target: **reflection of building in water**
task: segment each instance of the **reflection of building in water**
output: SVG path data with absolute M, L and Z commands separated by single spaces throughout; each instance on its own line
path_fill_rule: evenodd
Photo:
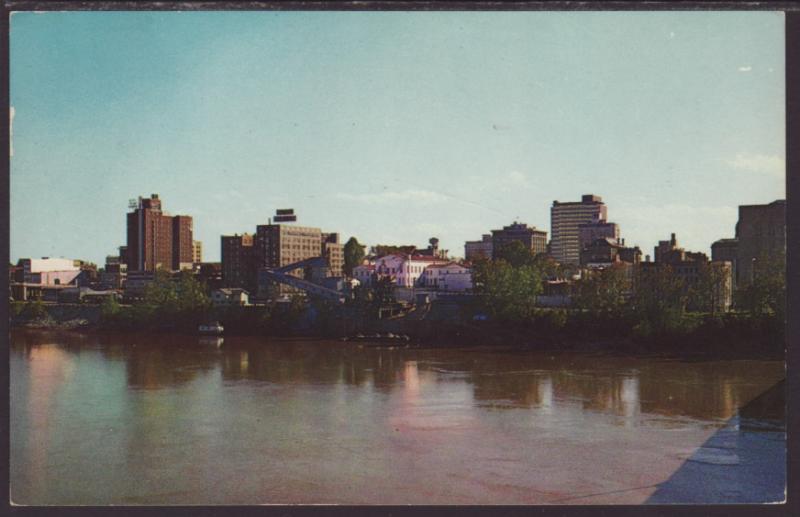
M 153 344 L 155 345 L 143 345 L 133 349 L 125 364 L 128 386 L 148 388 L 152 389 L 185 384 L 197 378 L 199 374 L 204 374 L 213 368 L 217 360 L 216 355 L 201 353 L 188 354 L 183 350 Z
M 28 375 L 22 381 L 28 383 L 27 404 L 25 411 L 29 416 L 30 420 L 27 426 L 27 435 L 25 443 L 29 447 L 24 452 L 27 463 L 31 472 L 38 473 L 33 478 L 34 483 L 44 483 L 48 469 L 48 457 L 51 453 L 50 446 L 54 424 L 49 422 L 54 416 L 55 404 L 58 394 L 73 375 L 75 368 L 72 355 L 54 345 L 33 346 L 27 351 Z M 42 488 L 33 487 L 35 494 Z
M 538 404 L 542 411 L 548 413 L 552 413 L 553 409 L 553 384 L 551 376 L 545 377 L 536 377 L 537 383 L 536 388 Z
M 490 371 L 485 373 L 478 371 L 473 373 L 473 398 L 478 401 L 485 401 L 495 404 L 507 405 L 511 402 L 516 405 L 522 405 L 526 407 L 538 406 L 541 400 L 538 387 L 539 379 L 537 375 L 498 375 Z
M 405 361 L 403 377 L 404 379 L 404 400 L 407 402 L 412 402 L 418 400 L 420 389 L 420 382 L 417 361 Z
M 619 390 L 620 412 L 626 419 L 625 426 L 630 428 L 634 423 L 634 418 L 638 416 L 640 412 L 639 393 L 639 381 L 638 376 L 630 376 L 622 379 Z
M 607 410 L 613 406 L 613 390 L 610 379 L 597 376 L 578 383 L 568 383 L 569 391 L 573 397 L 578 396 L 583 400 L 582 408 L 593 410 L 603 411 Z M 570 378 L 566 376 L 565 380 Z
M 700 418 L 728 419 L 735 415 L 740 407 L 759 394 L 757 385 L 744 380 L 772 378 L 773 374 L 768 364 L 763 365 L 747 361 L 727 363 L 699 363 L 695 365 L 667 365 L 657 374 L 652 374 L 640 377 L 640 403 L 642 412 L 666 415 L 677 415 Z
M 248 371 L 250 366 L 248 350 L 229 350 L 222 356 L 222 375 L 224 380 L 246 378 L 250 376 Z
M 736 392 L 733 389 L 732 383 L 727 379 L 720 382 L 721 400 L 720 409 L 722 418 L 727 419 L 731 418 L 738 410 L 740 406 L 739 399 Z

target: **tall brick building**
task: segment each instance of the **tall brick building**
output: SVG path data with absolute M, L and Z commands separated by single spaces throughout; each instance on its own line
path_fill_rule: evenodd
M 127 213 L 127 241 L 125 262 L 129 271 L 153 271 L 157 269 L 176 270 L 186 267 L 191 267 L 192 259 L 192 218 L 188 216 L 171 216 L 162 211 L 161 201 L 156 193 L 147 198 L 140 197 L 131 204 L 132 212 Z
M 254 293 L 256 275 L 254 245 L 254 239 L 252 235 L 246 233 L 241 235 L 237 234 L 230 236 L 221 236 L 221 245 L 222 281 L 225 287 L 242 288 Z

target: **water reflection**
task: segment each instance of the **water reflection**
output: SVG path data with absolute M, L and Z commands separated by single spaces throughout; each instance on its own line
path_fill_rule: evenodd
M 589 492 L 603 475 L 588 475 L 592 467 L 613 468 L 601 462 L 621 461 L 620 472 L 633 469 L 630 450 L 653 451 L 643 465 L 667 464 L 683 453 L 680 441 L 691 435 L 703 442 L 706 425 L 719 425 L 784 376 L 783 365 L 775 362 L 735 361 L 689 363 L 651 359 L 568 354 L 364 348 L 339 342 L 231 337 L 212 341 L 189 336 L 91 335 L 13 331 L 11 345 L 12 487 L 18 499 L 68 503 L 119 502 L 302 502 L 305 493 L 316 495 L 309 502 L 375 502 L 375 494 L 358 491 L 357 479 L 385 484 L 380 502 L 439 501 L 443 502 L 502 501 L 506 496 L 530 502 L 553 496 L 573 483 L 584 483 Z M 542 491 L 510 487 L 545 470 L 554 485 Z M 595 435 L 606 436 L 596 467 L 581 445 Z M 75 470 L 85 476 L 86 493 L 65 482 Z M 546 469 L 570 462 L 577 466 L 570 478 Z M 442 485 L 419 474 L 426 472 L 450 479 Z M 679 436 L 662 433 L 676 429 L 687 431 Z M 487 489 L 486 476 L 498 482 Z
M 34 375 L 38 382 L 68 383 L 69 354 L 96 353 L 108 361 L 124 361 L 128 387 L 154 389 L 184 385 L 203 375 L 219 371 L 224 381 L 250 380 L 289 385 L 325 385 L 341 383 L 357 387 L 369 386 L 386 394 L 400 385 L 409 401 L 418 396 L 422 376 L 433 382 L 448 383 L 465 382 L 472 386 L 473 400 L 494 407 L 523 407 L 550 410 L 559 405 L 572 406 L 577 404 L 582 410 L 606 412 L 632 420 L 642 413 L 710 419 L 728 419 L 745 403 L 760 393 L 764 379 L 780 380 L 782 366 L 774 362 L 734 361 L 688 363 L 675 361 L 597 356 L 499 353 L 482 352 L 360 348 L 339 343 L 309 340 L 268 341 L 252 338 L 190 338 L 155 336 L 82 336 L 78 334 L 60 334 L 15 332 L 12 342 L 13 353 L 22 353 L 33 368 L 48 370 Z
M 224 338 L 219 336 L 202 336 L 198 338 L 198 343 L 201 345 L 220 347 L 224 344 Z

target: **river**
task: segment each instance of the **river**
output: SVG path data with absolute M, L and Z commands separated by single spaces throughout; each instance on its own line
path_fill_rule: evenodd
M 109 335 L 13 330 L 10 353 L 10 484 L 14 504 L 104 505 L 167 504 L 633 504 L 659 502 L 707 501 L 758 502 L 773 500 L 780 474 L 769 487 L 753 485 L 751 468 L 783 473 L 785 456 L 781 415 L 756 416 L 749 427 L 740 425 L 738 410 L 785 378 L 782 361 L 685 361 L 603 355 L 460 349 L 387 349 L 331 341 L 242 337 L 202 338 L 183 336 Z M 691 475 L 709 480 L 719 473 L 719 487 L 692 488 Z M 722 435 L 734 446 L 707 446 Z

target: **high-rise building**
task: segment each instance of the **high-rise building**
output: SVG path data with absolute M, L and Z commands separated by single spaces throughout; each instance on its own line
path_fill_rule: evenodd
M 284 266 L 307 259 L 320 256 L 322 248 L 322 233 L 319 228 L 305 227 L 283 224 L 269 224 L 256 226 L 255 246 L 256 266 L 260 267 L 275 268 Z
M 161 201 L 156 193 L 149 198 L 140 198 L 131 202 L 130 207 L 132 211 L 127 214 L 127 231 L 126 262 L 129 271 L 153 271 L 157 269 L 178 270 L 187 264 L 191 267 L 192 220 L 191 216 L 170 216 L 162 211 Z
M 172 253 L 173 257 L 172 266 L 173 270 L 193 269 L 193 252 L 192 225 L 192 218 L 188 216 L 177 215 L 172 217 L 173 229 L 173 237 L 172 242 L 173 248 Z
M 292 209 L 278 209 L 274 217 L 266 224 L 257 226 L 255 235 L 246 234 L 221 237 L 221 254 L 223 282 L 226 287 L 239 287 L 247 289 L 256 298 L 268 298 L 273 294 L 294 292 L 296 290 L 285 285 L 278 285 L 276 291 L 270 292 L 275 285 L 266 275 L 260 275 L 259 270 L 266 268 L 272 269 L 282 267 L 308 259 L 322 257 L 326 260 L 320 263 L 288 272 L 291 275 L 313 281 L 332 276 L 341 276 L 344 265 L 344 246 L 340 241 L 338 233 L 324 233 L 319 228 L 296 226 L 297 217 Z
M 610 239 L 614 242 L 619 243 L 620 237 L 620 233 L 619 226 L 615 223 L 598 220 L 590 223 L 586 223 L 579 225 L 579 249 L 582 251 L 594 243 L 598 239 Z
M 492 259 L 496 258 L 499 252 L 503 247 L 512 242 L 517 241 L 521 242 L 526 248 L 531 250 L 535 254 L 545 253 L 547 248 L 547 232 L 531 227 L 523 223 L 515 222 L 509 226 L 505 226 L 500 230 L 492 230 Z
M 743 285 L 751 282 L 754 274 L 754 267 L 759 260 L 770 260 L 785 256 L 786 242 L 786 200 L 777 200 L 771 203 L 763 205 L 747 205 L 739 206 L 739 217 L 736 227 L 736 237 L 738 242 L 736 266 L 737 276 L 737 285 Z
M 480 241 L 465 241 L 465 260 L 475 260 L 481 258 L 492 258 L 493 242 L 492 234 L 483 234 Z
M 277 268 L 289 265 L 307 259 L 328 255 L 333 264 L 329 264 L 329 274 L 333 266 L 340 272 L 344 262 L 343 247 L 338 241 L 338 234 L 323 234 L 320 228 L 297 226 L 293 224 L 276 224 L 270 221 L 267 225 L 257 225 L 254 243 L 254 254 L 256 271 L 262 268 Z M 275 221 L 291 223 L 296 222 L 296 216 L 290 208 L 276 211 Z M 273 287 L 269 282 L 262 284 L 259 280 L 258 291 L 258 297 L 267 297 L 271 295 L 267 292 Z M 287 273 L 302 279 L 309 274 L 308 269 L 299 269 Z M 292 288 L 281 284 L 276 291 L 280 293 L 294 292 Z
M 197 276 L 199 281 L 207 286 L 211 291 L 223 287 L 222 272 L 222 265 L 218 262 L 204 262 L 199 265 Z
M 254 243 L 253 236 L 246 233 L 241 235 L 221 236 L 221 256 L 222 282 L 225 287 L 238 288 L 244 288 L 251 292 L 255 290 L 256 277 Z
M 564 202 L 554 201 L 551 210 L 551 231 L 550 252 L 552 257 L 560 263 L 577 265 L 580 261 L 580 225 L 599 222 L 607 220 L 607 209 L 600 196 L 588 194 L 582 196 L 581 202 Z
M 340 241 L 338 233 L 321 233 L 322 244 L 321 254 L 326 260 L 328 265 L 330 276 L 338 277 L 343 275 L 344 261 L 344 246 Z
M 193 264 L 198 264 L 202 263 L 202 241 L 192 241 L 192 260 Z
M 305 227 L 283 224 L 271 224 L 264 225 L 257 225 L 254 248 L 256 270 L 263 268 L 277 268 L 301 261 L 306 259 L 320 256 L 322 248 L 322 233 L 319 228 Z M 262 282 L 258 280 L 257 294 L 258 298 L 267 298 L 277 293 L 284 294 L 294 292 L 293 288 L 283 285 L 276 285 L 270 282 Z M 287 273 L 298 278 L 306 277 L 306 269 L 299 269 Z

